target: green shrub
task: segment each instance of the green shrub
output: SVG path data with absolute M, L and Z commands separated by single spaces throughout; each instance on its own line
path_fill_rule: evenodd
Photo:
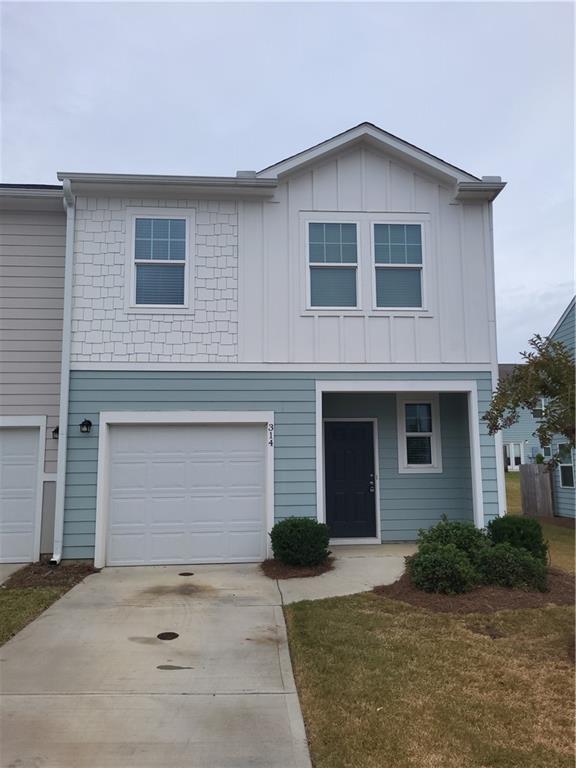
M 418 553 L 407 560 L 407 568 L 414 586 L 424 591 L 447 594 L 456 594 L 469 591 L 477 584 L 477 577 L 476 572 L 467 555 L 453 543 L 444 544 L 433 543 L 429 544 L 421 544 Z
M 532 518 L 507 515 L 490 521 L 488 525 L 488 536 L 493 544 L 507 543 L 514 547 L 520 547 L 527 551 L 544 564 L 548 563 L 548 545 L 544 540 L 541 526 L 539 522 Z
M 505 587 L 544 591 L 547 591 L 547 572 L 546 565 L 539 559 L 535 557 L 522 547 L 515 547 L 509 543 L 505 542 L 496 544 L 486 549 L 482 554 L 479 566 L 479 574 L 484 584 L 493 584 Z
M 449 521 L 444 514 L 442 521 L 429 529 L 420 529 L 418 536 L 419 546 L 431 544 L 445 545 L 452 544 L 465 553 L 473 564 L 477 563 L 481 553 L 489 544 L 486 534 L 471 522 L 463 522 Z
M 330 553 L 328 549 L 329 539 L 329 530 L 327 526 L 311 518 L 294 518 L 286 519 L 274 525 L 270 534 L 274 558 L 287 565 L 298 566 L 312 566 L 321 564 L 327 559 Z

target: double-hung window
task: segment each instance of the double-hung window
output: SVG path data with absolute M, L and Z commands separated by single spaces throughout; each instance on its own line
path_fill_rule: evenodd
M 357 292 L 358 248 L 357 241 L 357 225 L 353 223 L 308 223 L 309 302 L 311 308 L 354 308 L 358 307 Z
M 422 228 L 421 224 L 375 223 L 373 232 L 374 252 L 376 309 L 414 309 L 423 307 L 422 282 Z
M 183 307 L 188 304 L 188 273 L 189 269 L 188 236 L 189 221 L 187 217 L 163 217 L 135 215 L 134 220 L 133 269 L 132 304 L 136 306 L 156 306 Z
M 574 470 L 571 447 L 569 443 L 561 443 L 558 447 L 558 456 L 560 479 L 560 485 L 564 488 L 574 488 Z
M 398 397 L 398 446 L 399 472 L 442 472 L 441 455 L 440 426 L 438 408 L 438 399 L 435 394 L 427 398 L 418 399 Z

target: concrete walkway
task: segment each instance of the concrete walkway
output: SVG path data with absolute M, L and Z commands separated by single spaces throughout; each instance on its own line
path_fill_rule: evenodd
M 312 578 L 279 580 L 278 584 L 284 604 L 305 600 L 314 600 L 351 594 L 370 590 L 375 586 L 392 583 L 400 577 L 404 570 L 404 557 L 416 553 L 416 545 L 402 544 L 373 545 L 333 546 L 332 551 L 334 558 L 334 569 L 320 576 Z
M 404 548 L 394 552 L 380 546 L 370 553 L 368 548 L 339 549 L 335 570 L 318 578 L 275 582 L 264 577 L 257 565 L 108 568 L 86 579 L 0 649 L 0 768 L 38 766 L 45 768 L 191 768 L 309 768 L 310 762 L 302 717 L 292 674 L 281 602 L 345 594 L 393 580 L 402 572 Z M 157 638 L 164 631 L 178 634 L 172 641 Z

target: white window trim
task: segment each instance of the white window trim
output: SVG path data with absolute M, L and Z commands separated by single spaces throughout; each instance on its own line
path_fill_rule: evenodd
M 305 245 L 304 250 L 306 262 L 306 302 L 305 307 L 307 312 L 356 312 L 361 311 L 362 307 L 361 288 L 362 284 L 361 261 L 361 229 L 359 221 L 350 218 L 335 211 L 332 215 L 322 213 L 305 218 Z M 357 240 L 357 263 L 313 263 L 309 261 L 309 225 L 313 223 L 355 224 Z M 352 306 L 316 306 L 311 303 L 311 269 L 315 267 L 355 268 L 356 272 L 356 304 Z
M 126 271 L 128 282 L 125 288 L 126 310 L 128 314 L 137 313 L 188 314 L 193 310 L 194 282 L 195 247 L 195 209 L 189 208 L 127 208 L 126 213 L 126 252 L 127 256 Z M 186 237 L 185 258 L 184 262 L 180 261 L 156 260 L 142 260 L 137 263 L 168 264 L 184 264 L 184 303 L 176 305 L 172 304 L 136 304 L 135 222 L 137 218 L 172 219 L 184 219 L 186 223 Z
M 427 299 L 425 263 L 426 261 L 426 228 L 423 221 L 414 219 L 409 221 L 398 219 L 391 219 L 387 217 L 380 219 L 373 219 L 370 223 L 370 246 L 372 270 L 372 310 L 375 312 L 396 312 L 400 311 L 415 312 L 427 310 Z M 421 264 L 394 264 L 396 263 L 384 264 L 376 263 L 375 242 L 375 226 L 378 224 L 411 224 L 420 226 L 421 236 L 421 251 L 422 257 Z M 413 269 L 420 270 L 421 306 L 405 307 L 378 307 L 377 300 L 376 273 L 378 269 L 390 269 L 390 268 Z
M 133 424 L 145 425 L 250 424 L 262 425 L 266 429 L 265 488 L 265 498 L 267 533 L 271 531 L 274 524 L 274 411 L 152 411 L 122 412 L 100 412 L 98 424 L 98 461 L 97 484 L 95 548 L 94 563 L 99 568 L 106 566 L 106 548 L 108 528 L 109 486 L 110 426 L 114 425 Z M 267 557 L 272 557 L 271 546 L 268 536 Z
M 301 299 L 301 316 L 357 316 L 375 317 L 406 316 L 432 316 L 429 299 L 433 291 L 429 290 L 429 283 L 433 278 L 430 265 L 433 261 L 427 257 L 431 252 L 431 215 L 425 212 L 411 213 L 404 212 L 388 213 L 380 211 L 322 211 L 300 210 L 300 246 L 303 281 L 300 285 Z M 309 249 L 309 231 L 307 226 L 311 223 L 355 223 L 357 228 L 357 305 L 353 307 L 315 307 L 311 305 Z M 422 234 L 422 260 L 421 271 L 422 307 L 376 307 L 376 294 L 375 261 L 373 241 L 373 225 L 376 223 L 420 224 Z
M 398 448 L 398 470 L 400 474 L 442 473 L 442 463 L 439 405 L 438 394 L 425 393 L 420 396 L 416 394 L 407 396 L 397 395 L 397 426 Z M 406 433 L 405 414 L 405 404 L 429 404 L 431 408 L 432 420 L 432 433 L 422 433 L 422 436 L 430 436 L 432 460 L 431 464 L 409 464 L 407 458 L 407 437 L 413 433 Z
M 559 483 L 561 488 L 572 489 L 576 488 L 576 482 L 573 457 L 574 451 L 570 448 L 570 444 L 566 442 L 558 443 L 558 455 L 560 455 L 561 450 L 561 446 L 566 445 L 570 450 L 570 461 L 564 462 L 559 461 L 558 465 L 558 469 Z M 562 475 L 561 468 L 566 466 L 572 468 L 573 480 L 573 485 L 564 485 L 562 482 Z

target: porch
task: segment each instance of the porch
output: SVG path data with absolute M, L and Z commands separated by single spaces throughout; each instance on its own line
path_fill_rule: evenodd
M 475 382 L 436 381 L 402 382 L 329 382 L 317 383 L 318 479 L 318 516 L 330 526 L 333 544 L 370 544 L 416 540 L 419 529 L 433 526 L 445 513 L 450 520 L 471 521 L 481 528 L 484 524 L 479 417 Z

